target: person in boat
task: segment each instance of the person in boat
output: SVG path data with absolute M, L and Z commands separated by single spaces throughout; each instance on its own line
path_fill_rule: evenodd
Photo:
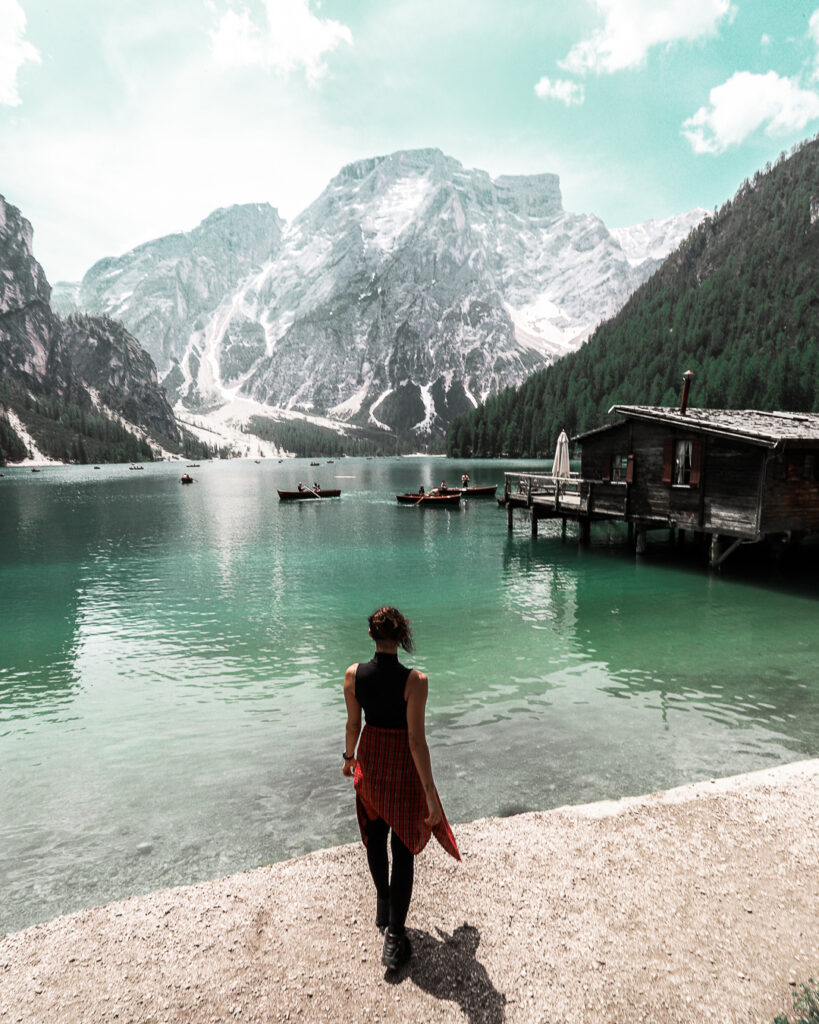
M 312 489 L 314 493 L 319 494 L 321 490 L 321 489 L 318 483 L 314 481 L 314 483 Z
M 422 483 L 419 487 L 418 492 L 419 496 L 424 496 L 425 494 L 425 489 L 423 484 Z
M 413 889 L 414 860 L 433 834 L 447 852 L 460 861 L 459 851 L 436 790 L 424 728 L 429 679 L 423 672 L 403 666 L 398 659 L 398 647 L 411 652 L 413 640 L 409 622 L 397 608 L 383 605 L 368 617 L 369 633 L 377 648 L 370 662 L 353 664 L 345 672 L 344 694 L 347 711 L 343 774 L 354 779 L 357 819 L 376 893 L 376 926 L 385 932 L 381 961 L 389 969 L 396 969 L 409 960 L 412 950 L 404 928 Z M 392 871 L 388 864 L 388 835 L 392 854 Z M 365 720 L 362 732 L 362 708 Z
M 297 486 L 297 490 L 300 492 L 304 492 L 305 491 L 305 487 L 301 480 L 299 481 Z
M 448 492 L 446 481 L 442 480 L 438 490 L 439 494 L 447 494 Z
M 461 478 L 461 484 L 463 488 L 468 488 L 470 481 L 468 474 L 464 473 Z

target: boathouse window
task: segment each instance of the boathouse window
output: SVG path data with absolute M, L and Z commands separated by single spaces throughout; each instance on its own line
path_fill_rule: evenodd
M 664 483 L 686 487 L 696 487 L 700 485 L 702 458 L 702 442 L 698 440 L 668 438 L 664 444 L 663 471 L 662 479 Z
M 611 482 L 631 482 L 630 468 L 633 464 L 633 456 L 629 455 L 613 455 L 611 459 Z
M 676 441 L 673 472 L 673 483 L 677 485 L 682 485 L 686 486 L 690 485 L 693 443 L 689 440 Z
M 633 483 L 634 461 L 634 454 L 609 454 L 603 458 L 602 481 L 606 483 L 611 482 Z

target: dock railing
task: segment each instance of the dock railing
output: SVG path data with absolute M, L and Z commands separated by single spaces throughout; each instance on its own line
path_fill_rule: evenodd
M 574 473 L 567 479 L 554 477 L 547 474 L 518 473 L 505 473 L 504 497 L 506 502 L 514 506 L 534 508 L 571 517 L 595 515 L 622 518 L 627 514 L 628 486 L 625 482 L 600 481 L 584 479 Z

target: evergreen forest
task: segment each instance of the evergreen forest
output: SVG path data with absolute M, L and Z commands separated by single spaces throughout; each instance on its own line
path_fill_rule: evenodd
M 804 142 L 742 183 L 733 199 L 705 219 L 634 294 L 616 316 L 600 325 L 585 345 L 522 383 L 487 399 L 485 404 L 453 421 L 447 434 L 447 454 L 453 457 L 550 457 L 561 429 L 572 435 L 606 424 L 613 404 L 667 406 L 678 405 L 683 371 L 692 370 L 691 407 L 819 412 L 819 136 Z
M 370 456 L 391 455 L 399 452 L 398 442 L 394 435 L 382 430 L 357 430 L 349 435 L 341 435 L 336 431 L 300 419 L 278 420 L 254 415 L 249 421 L 247 431 L 275 445 L 280 449 L 299 457 L 311 457 Z
M 25 425 L 39 448 L 65 463 L 141 462 L 154 460 L 154 453 L 149 443 L 117 422 L 69 400 L 54 396 L 36 396 L 20 388 L 13 399 L 8 386 L 0 386 L 0 410 L 5 406 L 25 409 Z M 13 429 L 7 417 L 0 413 L 0 465 L 22 461 L 31 454 Z M 167 450 L 187 458 L 210 458 L 215 453 L 210 447 L 184 431 L 181 444 L 169 438 L 160 439 Z

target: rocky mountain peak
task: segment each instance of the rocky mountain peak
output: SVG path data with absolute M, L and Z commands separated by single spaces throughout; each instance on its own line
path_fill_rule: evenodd
M 189 232 L 177 233 L 144 243 L 121 256 L 99 260 L 84 276 L 79 289 L 78 308 L 120 319 L 139 338 L 163 375 L 183 356 L 192 331 L 214 311 L 226 293 L 235 288 L 241 280 L 268 262 L 279 250 L 285 225 L 275 208 L 266 203 L 237 205 L 216 210 Z M 60 297 L 62 306 L 69 291 L 63 287 Z
M 523 218 L 555 218 L 563 213 L 559 176 L 551 173 L 526 175 L 501 175 L 493 181 L 498 197 L 498 202 Z
M 401 177 L 409 174 L 422 175 L 434 170 L 441 172 L 446 168 L 463 170 L 462 165 L 436 148 L 423 148 L 421 149 L 397 151 L 391 154 L 367 158 L 347 164 L 331 181 L 328 187 L 343 186 L 352 181 L 361 181 L 378 171 L 383 179 Z

